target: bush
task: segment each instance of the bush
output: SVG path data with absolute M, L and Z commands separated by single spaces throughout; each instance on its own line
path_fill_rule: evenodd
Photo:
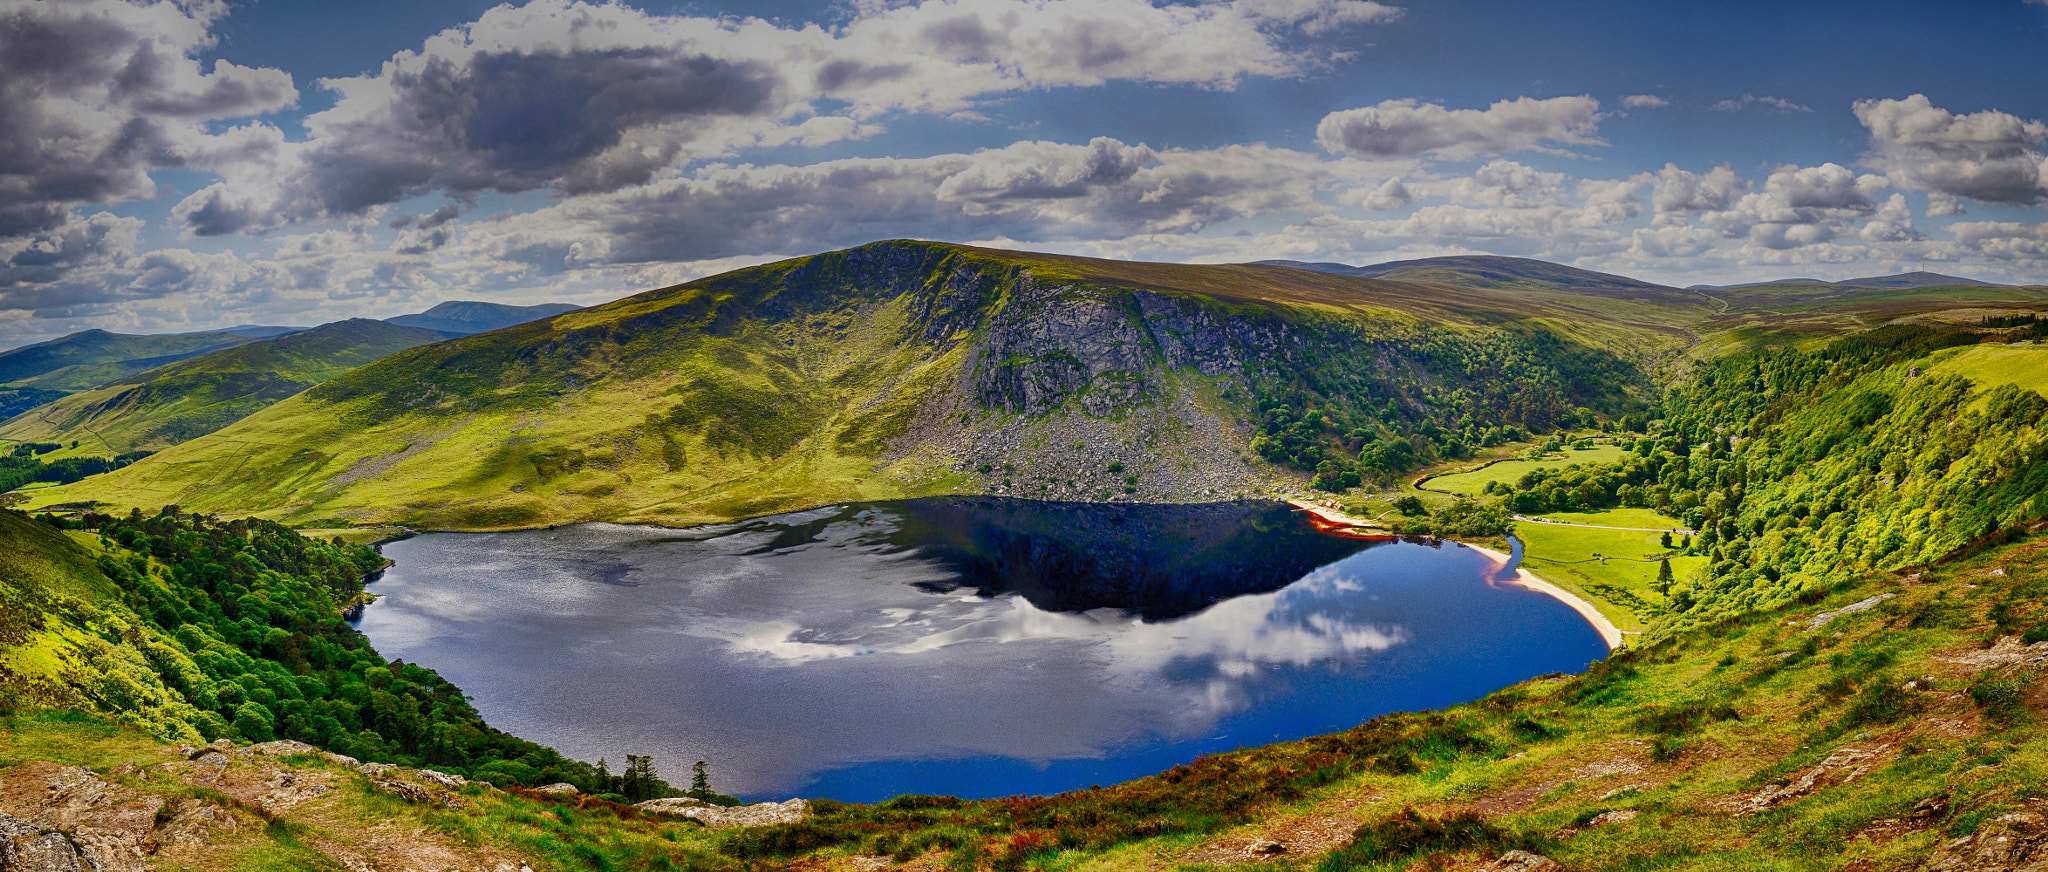
M 1502 829 L 1473 812 L 1458 812 L 1439 818 L 1426 816 L 1412 808 L 1405 808 L 1386 820 L 1361 826 L 1354 833 L 1350 841 L 1329 854 L 1316 866 L 1318 872 L 1343 872 L 1368 863 L 1383 863 L 1419 855 L 1458 851 L 1476 851 L 1496 855 L 1511 849 L 1535 850 L 1541 847 L 1533 838 Z
M 2001 675 L 1999 670 L 1987 669 L 1978 675 L 1969 688 L 1971 698 L 1991 720 L 2010 725 L 2027 713 L 2026 698 L 2037 677 L 2031 673 L 2020 673 L 2012 675 Z

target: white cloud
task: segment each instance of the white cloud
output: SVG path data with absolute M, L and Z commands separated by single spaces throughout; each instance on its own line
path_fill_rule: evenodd
M 1750 93 L 1745 93 L 1739 97 L 1718 101 L 1710 107 L 1715 111 L 1736 112 L 1759 106 L 1780 113 L 1809 113 L 1813 111 L 1810 107 L 1784 98 L 1766 95 L 1761 96 Z
M 565 195 L 615 191 L 655 182 L 683 166 L 753 148 L 795 143 L 810 146 L 873 135 L 881 129 L 875 120 L 892 113 L 972 114 L 978 99 L 1017 91 L 1099 85 L 1114 79 L 1231 89 L 1244 76 L 1293 77 L 1321 67 L 1328 56 L 1282 46 L 1287 36 L 1395 19 L 1399 9 L 1363 0 L 1245 0 L 1159 5 L 1143 0 L 933 0 L 907 5 L 868 5 L 839 29 L 778 26 L 765 21 L 654 15 L 624 6 L 538 0 L 523 7 L 501 6 L 391 58 L 375 75 L 321 81 L 338 96 L 334 107 L 307 117 L 303 143 L 252 134 L 239 162 L 223 167 L 224 181 L 186 197 L 175 214 L 199 235 L 260 231 L 365 213 L 374 208 L 436 191 L 464 198 L 487 192 L 546 190 Z
M 1644 94 L 1633 94 L 1624 96 L 1621 101 L 1623 108 L 1633 110 L 1637 109 L 1658 108 L 1669 106 L 1671 102 L 1667 99 L 1656 95 Z
M 1704 174 L 1694 173 L 1668 163 L 1656 174 L 1652 196 L 1652 204 L 1658 224 L 1683 224 L 1699 214 L 1729 210 L 1749 189 L 1749 184 L 1726 166 L 1717 167 Z
M 264 113 L 293 105 L 298 94 L 288 73 L 218 61 L 205 68 L 193 57 L 213 42 L 207 28 L 222 8 L 214 4 L 177 5 L 166 1 L 142 6 L 113 0 L 79 0 L 63 3 L 0 0 L 0 156 L 0 238 L 51 230 L 72 220 L 73 207 L 152 198 L 158 194 L 151 170 L 181 167 L 213 146 L 206 122 Z
M 1389 100 L 1370 107 L 1333 112 L 1322 119 L 1317 128 L 1318 141 L 1331 152 L 1374 158 L 1406 158 L 1428 156 L 1455 159 L 1543 148 L 1547 142 L 1568 145 L 1604 145 L 1595 134 L 1600 115 L 1598 101 L 1584 95 L 1540 100 L 1526 97 L 1496 102 L 1485 110 L 1451 109 L 1410 99 Z
M 1855 115 L 1872 133 L 1871 165 L 1891 175 L 1905 188 L 1939 193 L 1950 198 L 1962 197 L 1989 203 L 2032 205 L 2048 201 L 2048 156 L 2041 147 L 2048 134 L 2048 125 L 1994 110 L 1958 115 L 1933 105 L 1925 95 L 1915 94 L 1901 100 L 1862 100 L 1854 104 Z

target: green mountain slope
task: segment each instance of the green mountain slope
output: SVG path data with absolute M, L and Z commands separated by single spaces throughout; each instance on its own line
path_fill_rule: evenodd
M 490 331 L 574 311 L 578 306 L 559 303 L 518 306 L 475 301 L 449 301 L 438 304 L 425 312 L 392 317 L 384 320 L 395 325 L 435 330 L 453 335 L 466 335 Z
M 189 358 L 62 398 L 0 424 L 0 438 L 29 442 L 80 443 L 74 453 L 119 455 L 137 451 L 155 451 L 219 429 L 300 391 L 394 352 L 447 338 L 442 332 L 361 319 L 353 319 Z
M 968 492 L 1088 499 L 1202 500 L 1300 485 L 1312 473 L 1331 483 L 1388 478 L 1417 463 L 1506 438 L 1508 427 L 1541 430 L 1640 407 L 1650 393 L 1644 367 L 1691 341 L 1681 325 L 1706 314 L 1696 297 L 1627 299 L 1557 290 L 1499 290 L 1356 278 L 1274 267 L 1141 264 L 892 241 L 738 271 L 503 330 L 401 352 L 117 473 L 48 492 L 39 500 L 182 505 L 333 525 L 384 522 L 477 529 L 579 519 L 710 521 L 846 499 Z
M 0 383 L 63 390 L 78 390 L 198 354 L 258 340 L 254 337 L 223 332 L 156 335 L 126 335 L 94 329 L 0 353 Z
M 1480 255 L 1462 255 L 1389 262 L 1364 266 L 1353 266 L 1331 263 L 1305 263 L 1289 261 L 1266 261 L 1260 263 L 1368 278 L 1384 278 L 1491 289 L 1545 289 L 1607 292 L 1616 296 L 1637 295 L 1682 300 L 1686 296 L 1671 288 L 1622 276 L 1580 269 L 1529 258 Z

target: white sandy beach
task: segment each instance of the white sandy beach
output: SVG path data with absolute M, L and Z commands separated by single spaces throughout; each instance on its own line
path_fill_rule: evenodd
M 1516 576 L 1509 582 L 1521 587 L 1548 595 L 1564 603 L 1576 611 L 1594 627 L 1610 650 L 1618 648 L 1623 640 L 1622 631 L 1600 612 L 1594 605 L 1559 586 L 1541 578 L 1518 566 Z M 1378 527 L 1371 522 L 1353 517 L 1341 511 L 1305 500 L 1289 500 L 1292 505 L 1304 510 L 1333 525 L 1372 528 Z M 1459 543 L 1487 555 L 1504 568 L 1512 557 L 1497 550 L 1469 543 Z

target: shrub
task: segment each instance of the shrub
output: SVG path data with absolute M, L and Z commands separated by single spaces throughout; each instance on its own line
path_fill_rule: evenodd
M 1457 851 L 1479 851 L 1495 855 L 1514 848 L 1534 850 L 1540 847 L 1533 838 L 1502 829 L 1473 812 L 1458 812 L 1440 818 L 1427 816 L 1411 808 L 1405 808 L 1383 821 L 1364 825 L 1355 830 L 1350 841 L 1329 854 L 1316 866 L 1318 872 L 1343 872 L 1368 863 L 1381 863 L 1420 855 Z

